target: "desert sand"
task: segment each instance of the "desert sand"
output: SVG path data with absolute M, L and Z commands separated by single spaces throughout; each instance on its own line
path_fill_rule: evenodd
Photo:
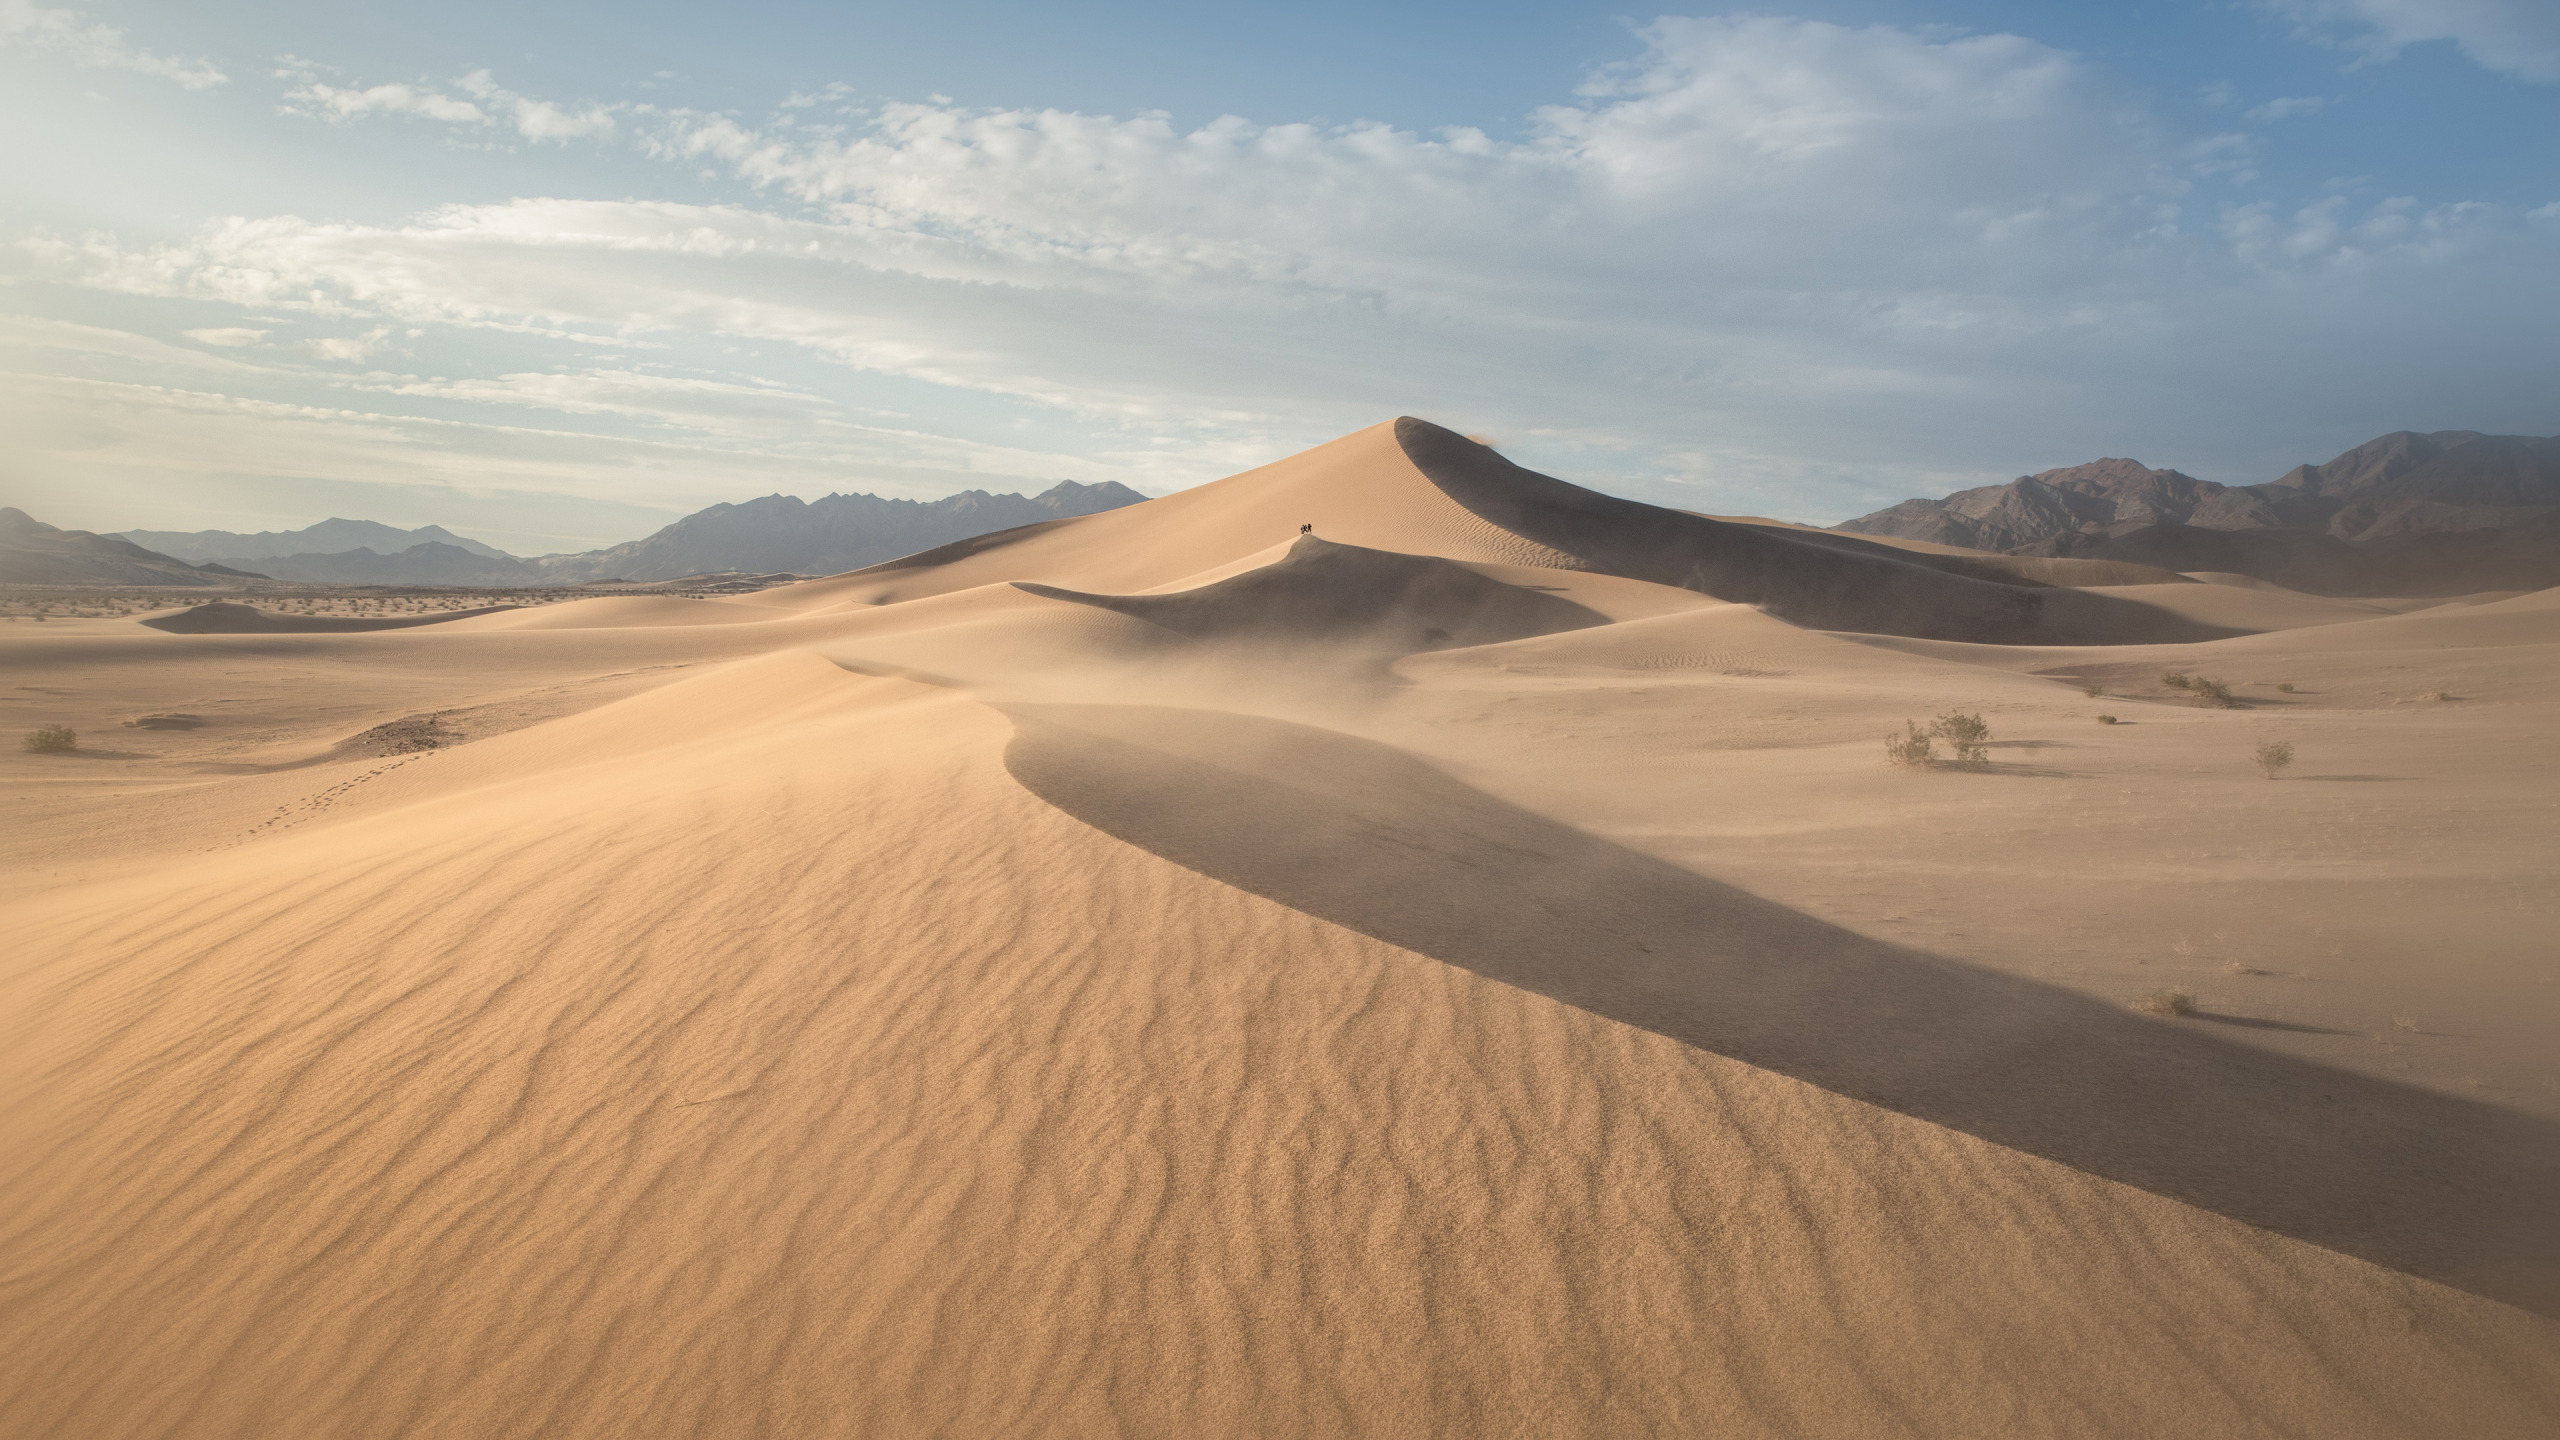
M 2 756 L 0 1429 L 14 1437 L 1473 1436 L 2546 1436 L 2560 1431 L 2560 746 L 2560 592 L 2352 602 L 2130 567 L 1825 540 L 1610 500 L 1408 419 L 1182 494 L 736 599 L 603 598 L 371 630 L 184 614 L 0 629 L 10 731 L 71 723 L 79 751 Z M 1881 737 L 1954 708 L 1991 724 L 1987 766 L 1889 767 Z M 2159 679 L 2173 670 L 2227 680 L 2244 708 L 2208 709 Z M 2250 754 L 2280 738 L 2299 758 L 2271 783 Z M 2159 1018 L 2132 1002 L 2174 987 L 2198 1013 Z

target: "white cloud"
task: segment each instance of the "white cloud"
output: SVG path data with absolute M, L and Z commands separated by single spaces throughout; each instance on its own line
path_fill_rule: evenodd
M 359 89 L 323 83 L 305 67 L 284 72 L 301 83 L 285 94 L 285 112 L 341 123 L 372 113 L 409 114 L 451 124 L 485 127 L 504 125 L 530 141 L 608 138 L 618 126 L 609 107 L 593 105 L 577 111 L 512 92 L 496 84 L 489 70 L 476 70 L 455 81 L 455 88 L 474 98 L 466 99 L 424 86 L 395 81 Z
M 363 362 L 379 352 L 387 344 L 393 327 L 377 326 L 359 336 L 347 337 L 317 337 L 304 342 L 305 347 L 314 355 L 324 360 L 344 362 Z
M 1185 131 L 1165 119 L 891 104 L 841 130 L 650 111 L 640 143 L 668 161 L 722 167 L 766 196 L 750 205 L 544 199 L 446 207 L 399 226 L 325 224 L 290 216 L 230 219 L 172 246 L 51 238 L 28 247 L 50 274 L 91 287 L 391 326 L 476 328 L 538 343 L 758 344 L 975 398 L 978 433 L 1035 420 L 1079 433 L 1074 460 L 1020 473 L 1106 475 L 1161 489 L 1406 410 L 1495 427 L 1656 495 L 1761 509 L 1850 513 L 1977 465 L 2010 474 L 2008 454 L 2126 453 L 2129 409 L 2223 445 L 2264 444 L 2270 412 L 2322 434 L 2438 393 L 2491 403 L 2560 356 L 2529 318 L 2555 303 L 2555 228 L 2499 207 L 2389 202 L 2197 206 L 2197 177 L 2246 178 L 2258 136 L 2181 137 L 2073 56 L 2010 35 L 1931 38 L 1893 29 L 1751 18 L 1657 21 L 1642 62 L 1597 75 L 1574 103 L 1540 110 L 1524 138 L 1219 120 Z M 517 406 L 778 445 L 791 424 L 850 454 L 918 454 L 819 405 L 733 375 L 702 381 L 564 360 L 401 388 L 406 400 Z M 791 389 L 823 398 L 865 381 L 800 377 Z M 1787 498 L 1786 474 L 1847 498 Z M 466 93 L 493 115 L 505 93 L 477 80 Z
M 186 337 L 211 346 L 233 348 L 249 346 L 263 339 L 270 332 L 263 329 L 236 327 L 212 327 L 186 330 L 182 332 Z
M 339 123 L 371 113 L 407 113 L 449 123 L 486 124 L 489 118 L 472 102 L 403 83 L 387 83 L 360 89 L 335 87 L 313 81 L 286 93 L 287 112 L 313 116 Z
M 385 387 L 386 393 L 548 409 L 570 414 L 619 416 L 657 427 L 679 427 L 707 434 L 762 435 L 778 439 L 810 437 L 842 423 L 832 402 L 823 397 L 783 385 L 652 373 L 618 367 L 569 372 L 522 372 L 482 378 L 412 380 Z
M 2308 33 L 2382 60 L 2411 44 L 2439 40 L 2451 40 L 2465 56 L 2484 68 L 2534 82 L 2560 83 L 2560 5 L 2550 0 L 2267 0 L 2273 8 L 2298 22 Z
M 778 491 L 812 497 L 843 489 L 933 497 L 971 487 L 1038 491 L 1062 476 L 1112 478 L 1084 458 L 883 428 L 842 435 L 835 444 L 788 449 L 400 414 L 373 408 L 280 402 L 198 389 L 0 370 L 0 423 L 12 437 L 12 503 L 59 508 L 93 492 L 166 497 L 208 479 L 358 481 L 420 492 L 533 492 L 650 506 L 673 518 L 716 498 L 743 498 Z
M 467 74 L 457 84 L 509 119 L 519 135 L 535 141 L 609 137 L 616 131 L 616 123 L 609 108 L 591 105 L 576 113 L 552 103 L 523 96 L 497 86 L 486 69 Z
M 2280 97 L 2246 111 L 2244 119 L 2268 123 L 2317 114 L 2329 103 L 2323 97 Z
M 84 67 L 122 70 L 169 79 L 188 89 L 201 89 L 225 83 L 228 78 L 207 59 L 183 60 L 131 47 L 121 27 L 86 22 L 73 10 L 40 8 L 29 0 L 0 0 L 0 44 L 14 44 L 55 52 Z

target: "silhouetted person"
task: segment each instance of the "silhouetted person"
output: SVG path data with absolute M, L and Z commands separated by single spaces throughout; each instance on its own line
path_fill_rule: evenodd
M 1302 535 L 1307 534 L 1311 534 L 1313 528 L 1311 523 L 1302 523 L 1300 532 Z

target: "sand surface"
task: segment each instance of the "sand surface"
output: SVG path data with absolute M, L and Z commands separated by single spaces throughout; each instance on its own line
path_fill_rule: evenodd
M 9 725 L 74 724 L 78 752 L 1 755 L 0 1434 L 34 1436 L 2546 1436 L 2560 1429 L 2560 855 L 2560 592 L 2446 603 L 2334 601 L 2252 586 L 2066 574 L 2026 588 L 1691 516 L 1672 535 L 1540 488 L 1407 422 L 1174 497 L 737 600 L 595 599 L 389 630 L 181 633 L 105 619 L 0 630 Z M 1987 768 L 1890 768 L 1883 734 L 1958 707 L 1992 724 Z M 2209 709 L 2159 681 L 2169 671 L 2224 678 L 2246 708 Z M 2139 1015 L 2129 1002 L 2169 986 L 2198 997 L 2191 1018 Z M 2279 737 L 2298 758 L 2269 783 L 2249 755 Z

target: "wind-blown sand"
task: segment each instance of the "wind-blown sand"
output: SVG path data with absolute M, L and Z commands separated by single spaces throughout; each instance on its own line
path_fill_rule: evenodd
M 2192 582 L 2032 588 L 1564 491 L 1410 420 L 1182 495 L 734 601 L 594 600 L 378 632 L 164 634 L 128 620 L 21 627 L 2 634 L 11 721 L 78 725 L 81 753 L 4 756 L 9 957 L 0 964 L 0 1415 L 26 1436 L 1744 1435 L 2545 1436 L 2560 1424 L 2560 993 L 2549 943 L 2560 762 L 2534 743 L 2560 707 L 2560 597 L 2414 608 Z M 1884 731 L 1959 705 L 1992 721 L 1989 769 L 1911 774 L 1881 763 Z M 2207 711 L 2156 682 L 2169 669 L 2227 677 L 2251 708 Z M 2201 1017 L 2153 1020 L 2126 1002 L 2169 984 L 2199 992 Z M 403 719 L 443 748 L 360 754 L 349 745 Z M 2258 738 L 2292 738 L 2300 759 L 2272 785 L 2248 768 Z M 123 726 L 168 711 L 205 718 L 189 731 Z

